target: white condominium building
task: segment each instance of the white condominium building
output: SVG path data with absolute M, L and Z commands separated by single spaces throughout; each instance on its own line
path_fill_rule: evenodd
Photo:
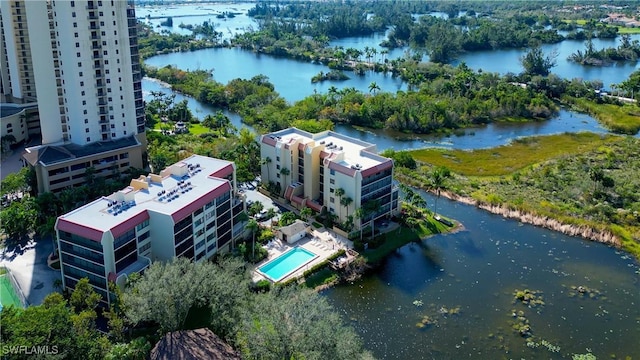
M 323 208 L 335 215 L 343 222 L 358 209 L 363 207 L 369 210 L 362 219 L 354 218 L 354 224 L 358 227 L 380 217 L 393 215 L 399 212 L 398 192 L 393 182 L 393 160 L 377 155 L 375 145 L 329 131 L 313 134 L 294 128 L 290 128 L 261 136 L 262 182 L 266 184 L 272 183 L 284 198 L 297 208 L 308 207 L 319 213 Z M 372 204 L 378 205 L 372 210 Z
M 103 197 L 59 217 L 55 226 L 58 242 L 64 289 L 73 289 L 80 278 L 88 278 L 95 290 L 102 295 L 105 302 L 110 302 L 108 289 L 111 282 L 123 287 L 128 276 L 133 273 L 140 273 L 156 260 L 164 261 L 180 255 L 195 261 L 203 261 L 218 253 L 228 252 L 235 246 L 234 241 L 245 232 L 246 216 L 242 215 L 245 203 L 236 190 L 235 163 L 198 155 L 194 155 L 162 170 L 159 175 L 151 174 L 131 181 L 130 186 L 107 197 Z
M 131 167 L 142 167 L 142 153 L 146 147 L 144 108 L 141 83 L 140 60 L 138 55 L 136 22 L 133 1 L 97 0 L 72 1 L 68 0 L 27 1 L 23 0 L 1 0 L 2 34 L 1 59 L 3 67 L 0 77 L 4 101 L 22 103 L 36 100 L 42 140 L 41 145 L 28 148 L 24 159 L 37 169 L 39 191 L 56 191 L 68 186 L 81 184 L 84 180 L 78 171 L 104 162 L 106 158 L 128 159 L 109 163 L 109 168 L 97 170 L 97 176 L 113 176 Z

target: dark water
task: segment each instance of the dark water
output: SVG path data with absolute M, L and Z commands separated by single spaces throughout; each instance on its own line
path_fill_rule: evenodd
M 570 359 L 573 353 L 586 353 L 588 348 L 600 359 L 640 355 L 640 286 L 638 264 L 628 256 L 606 246 L 527 225 L 441 198 L 438 203 L 438 211 L 462 222 L 466 229 L 458 233 L 431 237 L 418 244 L 410 244 L 393 253 L 376 273 L 352 284 L 337 287 L 323 292 L 364 339 L 365 345 L 377 357 L 385 359 Z M 530 323 L 533 335 L 532 342 L 540 343 L 544 340 L 561 349 L 554 354 L 541 344 L 536 348 L 527 347 L 525 339 L 512 330 L 513 311 L 522 311 Z M 517 289 L 539 290 L 546 305 L 533 308 L 514 302 L 513 292 Z M 599 291 L 599 296 L 594 299 L 571 290 L 571 286 L 583 286 Z M 417 325 L 426 314 L 435 322 L 421 329 Z M 459 314 L 441 314 L 455 308 L 459 308 Z M 434 198 L 428 197 L 430 207 Z

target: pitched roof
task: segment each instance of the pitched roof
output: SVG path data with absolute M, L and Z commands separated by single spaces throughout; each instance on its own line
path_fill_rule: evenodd
M 150 356 L 150 360 L 199 360 L 203 359 L 218 360 L 241 360 L 240 355 L 228 344 L 222 340 L 210 330 L 205 328 L 200 329 L 177 331 L 166 334 L 155 346 L 152 350 Z

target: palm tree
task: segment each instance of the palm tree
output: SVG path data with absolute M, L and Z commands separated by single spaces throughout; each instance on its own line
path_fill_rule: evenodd
M 305 206 L 305 207 L 300 210 L 300 215 L 306 222 L 312 215 L 312 211 L 310 208 Z
M 340 200 L 340 204 L 346 208 L 347 212 L 346 218 L 347 217 L 348 219 L 348 208 L 353 201 L 353 199 L 347 196 L 348 197 L 345 197 Z
M 345 193 L 344 189 L 340 188 L 339 188 L 335 190 L 335 194 L 338 198 L 339 196 L 339 204 L 341 203 L 342 197 Z M 340 219 L 341 217 L 341 209 L 339 205 L 339 209 Z
M 371 82 L 369 86 L 369 90 L 370 92 L 374 92 L 374 95 L 378 90 L 379 92 L 380 88 L 376 82 L 374 81 L 372 82 Z
M 436 191 L 436 198 L 434 208 L 434 215 L 437 215 L 437 202 L 439 198 L 440 194 L 440 190 L 445 187 L 446 180 L 451 176 L 450 170 L 444 166 L 439 166 L 430 174 L 431 182 L 431 188 Z
M 267 185 L 270 180 L 270 178 L 269 165 L 272 161 L 270 157 L 266 157 L 261 160 L 261 165 L 266 165 L 267 173 L 267 179 L 262 179 L 263 183 Z
M 256 232 L 259 228 L 259 225 L 256 220 L 252 218 L 253 219 L 250 219 L 246 226 L 246 228 L 250 230 L 252 234 L 252 251 L 253 249 L 252 258 L 252 262 L 255 258 L 255 236 Z
M 285 186 L 281 187 L 283 188 L 283 196 L 284 194 L 284 189 L 286 189 L 287 185 L 287 176 L 290 175 L 290 171 L 288 168 L 284 167 L 280 169 L 280 174 L 284 176 L 285 180 L 283 184 Z

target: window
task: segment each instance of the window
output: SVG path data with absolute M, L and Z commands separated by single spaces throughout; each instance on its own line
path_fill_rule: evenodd
M 87 109 L 83 110 L 83 114 L 86 115 L 87 115 L 87 110 L 85 110 Z
M 82 66 L 82 62 L 78 62 L 77 64 L 79 68 L 80 67 Z
M 330 179 L 330 184 L 335 184 L 335 179 Z
M 89 133 L 89 128 L 86 128 L 85 131 L 87 133 Z
M 336 200 L 332 197 L 330 197 L 330 203 L 334 203 L 335 201 Z
M 331 169 L 330 170 L 330 175 L 335 175 L 335 170 Z
M 78 32 L 74 33 L 74 37 L 77 38 L 78 38 L 78 33 L 76 33 Z
M 116 125 L 112 124 L 109 126 L 113 129 L 116 127 L 114 126 Z
M 107 55 L 107 51 L 105 49 L 103 52 L 103 55 L 107 56 L 105 55 Z
M 82 77 L 83 76 L 83 72 L 79 72 L 79 76 Z
M 83 85 L 84 87 L 84 83 L 82 80 L 80 83 L 81 88 Z
M 84 123 L 87 124 L 88 124 L 88 119 L 84 119 Z
M 83 100 L 82 103 L 82 105 L 86 105 L 86 100 Z
M 71 1 L 70 3 L 72 8 L 73 7 L 75 6 L 75 1 Z
M 87 137 L 86 140 L 86 142 L 90 142 L 90 137 Z
M 84 96 L 85 96 L 85 91 L 81 91 L 81 95 Z
M 77 28 L 77 24 L 75 21 L 73 24 L 74 29 L 75 28 Z
M 80 46 L 79 42 L 77 42 L 75 43 L 76 47 L 77 48 L 81 47 Z
M 278 155 L 276 158 L 276 161 L 280 161 L 280 157 Z
M 114 133 L 112 133 L 111 136 L 114 137 L 117 135 Z
M 76 13 L 74 12 L 72 12 L 72 17 L 76 18 L 74 17 L 76 17 Z

